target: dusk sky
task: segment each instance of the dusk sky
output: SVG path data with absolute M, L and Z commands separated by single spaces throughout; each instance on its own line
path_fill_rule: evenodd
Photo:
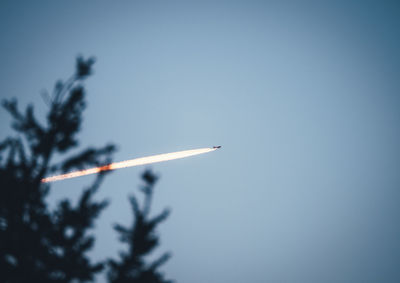
M 158 227 L 161 243 L 154 256 L 170 250 L 172 257 L 162 268 L 166 276 L 178 283 L 351 282 L 400 282 L 400 1 L 169 1 L 152 0 L 148 1 L 0 1 L 0 99 L 17 97 L 21 107 L 34 102 L 36 114 L 43 119 L 48 108 L 39 94 L 43 89 L 52 90 L 56 79 L 67 79 L 73 72 L 77 55 L 95 56 L 94 75 L 85 82 L 88 106 L 84 114 L 80 148 L 103 145 L 110 142 L 119 146 L 113 160 L 118 161 L 154 154 L 221 145 L 220 150 L 198 156 L 151 165 L 161 177 L 155 188 L 154 215 L 167 206 L 172 210 L 170 217 Z M 132 214 L 127 196 L 138 191 L 143 166 L 115 171 L 106 178 L 96 197 L 109 199 L 111 204 L 99 217 L 95 227 L 96 243 L 91 255 L 95 259 L 117 258 L 119 251 L 124 249 L 112 227 L 113 223 L 131 224 Z M 53 208 L 62 197 L 77 198 L 94 177 L 88 176 L 53 183 L 49 201 Z M 9 116 L 3 108 L 0 112 L 0 139 L 11 134 Z M 106 282 L 103 273 L 97 282 Z

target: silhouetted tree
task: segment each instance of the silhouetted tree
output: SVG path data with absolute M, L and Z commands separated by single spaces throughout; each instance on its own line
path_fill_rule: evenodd
M 157 176 L 153 174 L 149 169 L 141 176 L 145 183 L 141 190 L 144 195 L 144 200 L 142 206 L 139 205 L 138 199 L 134 196 L 130 196 L 130 201 L 134 215 L 134 222 L 132 228 L 127 228 L 118 224 L 114 226 L 120 235 L 120 240 L 130 246 L 128 252 L 120 252 L 120 261 L 110 260 L 109 264 L 110 269 L 108 274 L 110 283 L 162 283 L 173 282 L 165 279 L 163 274 L 157 269 L 170 258 L 168 253 L 163 254 L 160 258 L 151 263 L 146 263 L 145 259 L 159 243 L 158 237 L 155 233 L 155 229 L 159 223 L 165 220 L 170 212 L 166 209 L 158 215 L 152 218 L 149 216 L 154 186 L 157 180 Z
M 107 201 L 94 201 L 93 197 L 103 178 L 103 174 L 98 174 L 94 183 L 84 190 L 77 204 L 73 205 L 69 200 L 65 199 L 51 212 L 44 201 L 50 189 L 50 184 L 41 183 L 41 179 L 49 174 L 61 173 L 76 168 L 82 168 L 89 165 L 102 165 L 110 161 L 110 155 L 114 150 L 114 146 L 108 145 L 99 149 L 89 148 L 72 157 L 64 158 L 65 154 L 78 145 L 76 135 L 79 131 L 82 119 L 82 112 L 85 107 L 83 82 L 91 73 L 94 60 L 90 58 L 86 60 L 79 57 L 75 74 L 65 82 L 57 81 L 51 96 L 44 92 L 44 96 L 49 106 L 49 110 L 46 121 L 43 126 L 35 117 L 32 105 L 29 105 L 24 113 L 19 111 L 16 100 L 3 101 L 3 105 L 13 117 L 13 127 L 19 134 L 15 137 L 9 137 L 0 143 L 0 282 L 8 283 L 15 282 L 84 282 L 91 281 L 95 273 L 103 269 L 103 263 L 92 262 L 87 255 L 94 242 L 94 237 L 87 233 L 93 225 L 95 219 L 106 205 Z M 55 155 L 59 160 L 65 158 L 60 162 L 52 163 Z

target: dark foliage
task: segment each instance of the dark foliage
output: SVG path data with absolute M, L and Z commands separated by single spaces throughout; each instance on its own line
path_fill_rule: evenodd
M 158 271 L 158 268 L 169 259 L 170 254 L 166 253 L 152 263 L 146 263 L 145 257 L 150 254 L 159 243 L 159 238 L 155 233 L 155 229 L 159 223 L 165 220 L 169 216 L 169 211 L 165 210 L 158 215 L 152 218 L 149 215 L 153 190 L 158 177 L 148 170 L 141 176 L 145 183 L 141 190 L 144 195 L 144 201 L 141 208 L 136 197 L 132 196 L 130 200 L 134 215 L 134 223 L 131 228 L 127 228 L 120 225 L 115 225 L 115 230 L 119 233 L 121 241 L 129 245 L 129 251 L 120 253 L 120 261 L 110 260 L 109 263 L 110 268 L 109 275 L 109 281 L 113 283 L 162 283 L 173 282 L 164 279 L 163 274 Z
M 45 200 L 50 188 L 49 184 L 41 183 L 41 179 L 50 173 L 61 172 L 90 165 L 100 165 L 110 161 L 110 155 L 114 150 L 114 146 L 109 145 L 99 149 L 90 148 L 82 151 L 82 153 L 54 164 L 52 162 L 54 156 L 61 158 L 70 150 L 78 145 L 76 136 L 80 129 L 83 111 L 85 106 L 83 82 L 91 73 L 94 58 L 86 59 L 79 57 L 75 74 L 65 82 L 57 82 L 51 95 L 43 94 L 49 106 L 49 112 L 44 126 L 35 118 L 33 106 L 29 105 L 24 113 L 19 111 L 16 100 L 3 101 L 3 105 L 13 117 L 13 127 L 19 134 L 15 137 L 9 137 L 0 143 L 0 282 L 43 282 L 83 282 L 92 281 L 95 273 L 102 270 L 104 264 L 97 262 L 92 262 L 87 255 L 94 243 L 94 237 L 88 233 L 98 215 L 107 205 L 107 201 L 94 201 L 93 197 L 105 174 L 99 174 L 94 183 L 84 190 L 77 204 L 73 205 L 68 199 L 63 200 L 53 212 L 48 209 Z

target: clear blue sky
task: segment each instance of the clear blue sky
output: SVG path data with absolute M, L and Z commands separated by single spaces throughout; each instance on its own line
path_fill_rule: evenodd
M 154 213 L 166 206 L 172 209 L 171 217 L 160 226 L 161 244 L 155 255 L 171 250 L 173 257 L 163 268 L 168 277 L 182 283 L 303 282 L 400 282 L 400 149 L 400 70 L 400 5 L 394 1 L 153 1 L 0 1 L 0 98 L 17 97 L 21 105 L 34 102 L 37 115 L 44 115 L 46 108 L 39 94 L 44 88 L 51 89 L 56 79 L 68 77 L 73 71 L 75 57 L 79 54 L 96 56 L 95 75 L 87 81 L 88 104 L 81 136 L 82 146 L 113 142 L 119 146 L 115 161 L 152 154 L 217 145 L 224 146 L 221 150 L 200 156 L 151 166 L 162 177 L 156 188 Z M 96 225 L 97 242 L 91 255 L 98 260 L 117 255 L 117 251 L 123 249 L 111 227 L 112 222 L 131 223 L 132 217 L 127 196 L 137 191 L 143 167 L 116 171 L 105 180 L 98 196 L 110 199 L 111 203 Z M 53 204 L 61 197 L 75 198 L 92 176 L 53 184 L 49 201 Z M 8 115 L 1 109 L 1 138 L 10 133 Z

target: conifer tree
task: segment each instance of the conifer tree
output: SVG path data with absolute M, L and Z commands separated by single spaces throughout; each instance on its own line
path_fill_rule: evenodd
M 154 186 L 158 178 L 152 171 L 146 170 L 141 177 L 146 184 L 140 188 L 145 198 L 141 206 L 137 198 L 131 195 L 130 200 L 134 216 L 134 222 L 132 227 L 128 228 L 118 224 L 114 227 L 118 233 L 122 242 L 128 244 L 128 252 L 121 252 L 119 261 L 109 260 L 109 270 L 108 277 L 110 283 L 168 283 L 173 281 L 165 280 L 163 274 L 157 269 L 169 259 L 170 253 L 165 253 L 156 260 L 150 263 L 146 262 L 145 257 L 149 255 L 159 244 L 159 238 L 155 232 L 157 225 L 166 219 L 170 211 L 166 209 L 155 217 L 150 217 L 150 211 L 152 198 L 153 194 Z
M 17 135 L 3 140 L 0 144 L 0 282 L 8 283 L 35 282 L 87 282 L 93 280 L 94 274 L 103 269 L 103 263 L 91 261 L 87 254 L 94 244 L 94 237 L 89 234 L 95 219 L 106 206 L 108 202 L 92 200 L 105 174 L 96 175 L 96 180 L 83 191 L 77 204 L 73 204 L 67 199 L 62 200 L 54 211 L 49 209 L 45 200 L 52 185 L 42 183 L 41 179 L 50 174 L 62 173 L 75 169 L 106 164 L 110 161 L 111 153 L 115 150 L 112 144 L 99 149 L 89 148 L 74 156 L 69 155 L 70 150 L 78 145 L 77 134 L 80 129 L 85 102 L 84 80 L 92 73 L 93 58 L 85 59 L 78 57 L 75 74 L 65 82 L 58 81 L 51 95 L 44 93 L 49 109 L 44 125 L 35 117 L 33 105 L 29 105 L 23 113 L 18 108 L 16 100 L 5 100 L 3 105 L 13 118 L 13 127 Z M 53 162 L 55 156 L 62 162 Z

